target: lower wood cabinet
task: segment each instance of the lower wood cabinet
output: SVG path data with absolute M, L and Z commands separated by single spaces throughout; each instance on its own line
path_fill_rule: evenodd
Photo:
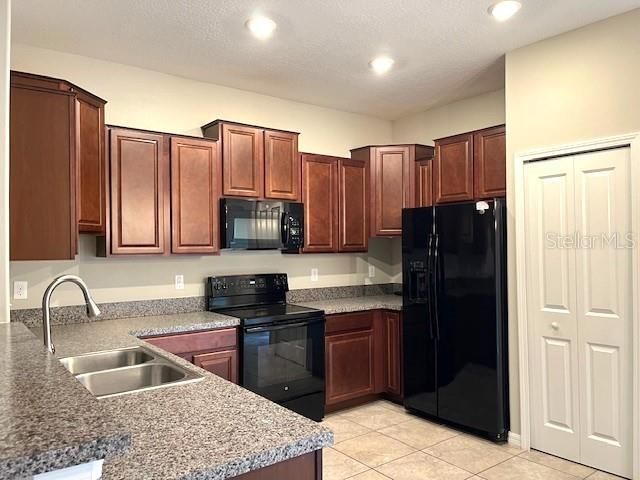
M 208 371 L 234 383 L 239 383 L 238 337 L 237 328 L 229 328 L 215 330 L 144 338 L 145 341 L 160 348 L 183 358 Z
M 331 315 L 327 316 L 325 349 L 326 375 L 326 403 L 328 407 L 341 408 L 340 404 L 368 397 L 372 395 L 383 394 L 397 400 L 402 398 L 402 357 L 401 344 L 402 340 L 401 313 L 383 310 L 368 311 Z
M 251 471 L 232 478 L 238 480 L 322 480 L 323 476 L 322 461 L 322 450 L 315 451 L 256 470 Z

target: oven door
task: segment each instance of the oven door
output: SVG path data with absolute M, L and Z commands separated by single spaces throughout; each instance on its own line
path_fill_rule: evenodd
M 221 231 L 222 237 L 222 244 L 224 248 L 239 249 L 283 249 L 284 225 L 286 202 L 257 201 L 237 199 L 221 199 L 222 225 Z
M 243 386 L 248 389 L 310 418 L 321 420 L 324 414 L 324 338 L 325 320 L 323 316 L 310 319 L 243 328 Z

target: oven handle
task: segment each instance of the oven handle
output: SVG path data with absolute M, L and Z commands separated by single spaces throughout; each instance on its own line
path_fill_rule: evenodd
M 276 324 L 260 327 L 251 327 L 245 329 L 245 333 L 253 333 L 267 331 L 277 331 L 292 328 L 302 327 L 321 322 L 324 322 L 324 319 L 320 319 L 316 320 L 301 322 L 289 323 L 281 325 Z

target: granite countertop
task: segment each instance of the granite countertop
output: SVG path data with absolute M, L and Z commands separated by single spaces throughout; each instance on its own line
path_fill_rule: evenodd
M 394 294 L 389 295 L 367 296 L 322 300 L 307 302 L 296 302 L 297 305 L 324 310 L 326 314 L 332 314 L 381 309 L 394 310 L 398 311 L 402 310 L 402 297 Z
M 29 478 L 35 474 L 64 468 L 120 454 L 126 450 L 131 440 L 130 430 L 119 421 L 106 406 L 87 391 L 45 348 L 41 339 L 36 337 L 21 323 L 0 324 L 0 428 L 0 478 Z
M 102 399 L 99 404 L 132 435 L 131 446 L 125 455 L 108 459 L 103 466 L 103 480 L 120 479 L 165 478 L 196 479 L 226 479 L 326 447 L 333 443 L 333 434 L 326 428 L 245 389 L 202 370 L 185 361 L 150 344 L 144 345 L 188 369 L 204 374 L 204 379 L 197 382 Z M 52 335 L 59 357 L 143 343 L 134 335 L 152 335 L 236 326 L 240 322 L 234 318 L 208 312 L 99 321 L 88 323 L 54 326 Z M 41 330 L 33 330 L 39 335 Z

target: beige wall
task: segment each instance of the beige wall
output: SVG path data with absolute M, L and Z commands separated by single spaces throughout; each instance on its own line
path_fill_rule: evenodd
M 433 146 L 433 140 L 439 138 L 504 123 L 505 119 L 505 93 L 503 89 L 493 92 L 468 98 L 423 112 L 399 119 L 393 122 L 393 141 L 397 143 L 421 143 Z
M 506 58 L 506 105 L 508 176 L 508 208 L 513 213 L 515 198 L 520 192 L 514 192 L 513 165 L 514 154 L 527 150 L 624 133 L 640 131 L 640 9 L 510 52 Z M 517 373 L 517 341 L 515 243 L 515 223 L 511 213 L 508 226 L 509 244 L 509 295 L 512 420 L 512 430 L 519 432 L 519 379 Z
M 7 322 L 9 318 L 9 210 L 8 204 L 9 198 L 9 65 L 10 43 L 10 0 L 0 0 L 0 323 Z
M 351 148 L 372 143 L 391 142 L 391 122 L 380 119 L 338 111 L 195 81 L 128 66 L 47 50 L 13 44 L 11 63 L 13 69 L 64 78 L 108 100 L 106 111 L 106 123 L 163 131 L 200 135 L 199 126 L 217 118 L 221 118 L 301 132 L 299 145 L 302 151 L 347 156 Z M 182 257 L 135 259 L 98 259 L 93 256 L 93 238 L 83 236 L 77 261 L 61 262 L 11 262 L 11 279 L 29 281 L 29 300 L 13 300 L 12 308 L 38 307 L 45 287 L 54 276 L 64 272 L 74 272 L 85 279 L 99 301 L 111 301 L 199 295 L 203 293 L 203 279 L 206 275 L 274 271 L 289 273 L 291 288 L 389 282 L 394 271 L 389 240 L 373 241 L 369 254 L 283 256 L 277 252 L 261 253 L 251 252 L 233 253 L 207 257 Z M 71 287 L 62 286 L 56 296 L 58 304 L 81 303 L 80 294 Z M 172 288 L 175 274 L 185 275 L 185 289 L 179 291 Z M 310 268 L 319 268 L 319 282 L 310 282 Z M 376 277 L 368 278 L 369 264 L 376 266 Z

